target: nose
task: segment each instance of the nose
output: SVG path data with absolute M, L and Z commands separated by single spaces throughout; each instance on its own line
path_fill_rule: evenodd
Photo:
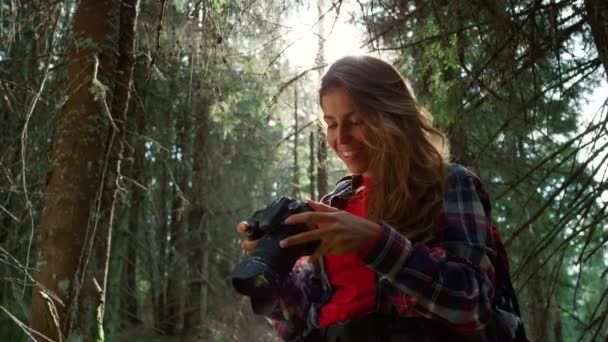
M 346 144 L 350 141 L 352 137 L 351 134 L 350 129 L 346 126 L 341 125 L 338 128 L 337 136 L 338 144 Z

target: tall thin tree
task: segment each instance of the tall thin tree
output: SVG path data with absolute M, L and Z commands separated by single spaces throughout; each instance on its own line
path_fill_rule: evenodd
M 101 243 L 97 247 L 99 267 L 94 278 L 101 280 L 101 291 L 99 305 L 95 311 L 96 315 L 96 326 L 102 326 L 104 317 L 108 278 L 112 236 L 116 202 L 120 190 L 124 190 L 121 185 L 121 166 L 126 136 L 126 119 L 133 80 L 134 56 L 139 0 L 122 0 L 120 10 L 118 45 L 118 59 L 114 75 L 114 90 L 112 98 L 111 116 L 113 121 L 112 130 L 106 143 L 106 152 L 105 156 L 107 163 L 104 178 L 104 191 L 101 204 L 102 214 L 100 228 Z
M 110 30 L 109 19 L 112 7 L 112 0 L 82 0 L 75 12 L 72 44 L 69 49 L 68 85 L 68 99 L 57 119 L 59 125 L 52 154 L 52 164 L 49 169 L 45 202 L 39 230 L 40 234 L 37 280 L 39 284 L 32 289 L 31 327 L 52 340 L 63 341 L 78 327 L 81 334 L 89 328 L 76 325 L 83 302 L 82 297 L 89 294 L 98 295 L 93 279 L 85 279 L 83 275 L 92 252 L 92 242 L 96 235 L 95 226 L 97 215 L 94 205 L 97 191 L 100 185 L 104 146 L 100 144 L 108 128 L 106 115 L 100 111 L 93 94 L 89 91 L 95 70 L 95 56 L 103 52 L 102 46 Z M 106 70 L 105 58 L 101 58 L 101 73 Z M 82 339 L 93 339 L 89 336 Z
M 318 138 L 317 143 L 317 193 L 320 198 L 328 192 L 327 160 L 327 146 L 324 128 L 320 125 L 318 125 L 317 134 Z M 324 51 L 325 37 L 323 12 L 324 4 L 324 0 L 317 0 L 317 8 L 319 20 L 318 30 L 318 49 L 316 59 L 317 65 L 323 65 L 325 60 Z M 318 69 L 319 79 L 321 78 L 324 72 L 324 68 Z
M 293 147 L 294 162 L 293 166 L 292 195 L 295 198 L 299 198 L 300 194 L 299 188 L 299 178 L 298 155 L 299 133 L 298 103 L 298 99 L 297 82 L 294 86 L 294 149 Z
M 314 174 L 315 166 L 315 143 L 314 145 L 315 137 L 314 130 L 311 129 L 309 135 L 309 164 L 308 173 L 310 185 L 309 186 L 309 193 L 310 199 L 315 199 L 315 172 Z

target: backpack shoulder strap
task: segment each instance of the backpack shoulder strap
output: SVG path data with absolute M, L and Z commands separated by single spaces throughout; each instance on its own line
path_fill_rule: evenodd
M 490 259 L 495 270 L 496 286 L 494 296 L 494 305 L 495 309 L 505 311 L 516 315 L 520 321 L 515 332 L 515 336 L 514 341 L 528 342 L 523 323 L 521 320 L 521 313 L 515 291 L 512 284 L 509 269 L 509 262 L 505 247 L 502 243 L 498 229 L 494 224 L 491 228 L 495 243 L 496 254 L 488 253 Z

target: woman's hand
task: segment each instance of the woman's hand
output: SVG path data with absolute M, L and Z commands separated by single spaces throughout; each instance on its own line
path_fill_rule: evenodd
M 285 224 L 294 224 L 305 223 L 317 228 L 286 238 L 281 241 L 281 247 L 286 247 L 306 243 L 311 241 L 320 240 L 321 244 L 309 259 L 311 262 L 324 255 L 340 255 L 361 250 L 374 240 L 380 232 L 380 227 L 378 224 L 324 204 L 310 200 L 305 202 L 315 211 L 296 214 L 292 215 L 286 219 Z
M 244 236 L 244 238 L 241 244 L 242 248 L 243 248 L 243 252 L 246 256 L 250 256 L 252 251 L 253 251 L 257 243 L 257 242 L 252 240 L 248 240 L 245 236 L 246 233 L 248 229 L 248 226 L 246 221 L 242 221 L 244 222 L 240 222 L 237 226 L 237 231 Z

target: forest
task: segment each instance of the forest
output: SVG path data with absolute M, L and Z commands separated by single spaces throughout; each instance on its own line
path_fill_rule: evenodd
M 492 200 L 492 220 L 499 228 L 510 258 L 510 269 L 530 341 L 608 341 L 608 2 L 604 0 L 427 0 L 0 0 L 0 341 L 279 341 L 268 320 L 253 314 L 248 299 L 233 291 L 229 272 L 244 258 L 236 225 L 279 196 L 320 199 L 347 171 L 329 150 L 319 118 L 318 80 L 336 56 L 327 53 L 341 41 L 391 62 L 409 80 L 419 100 L 451 142 L 451 160 L 471 168 L 483 180 Z M 339 26 L 346 25 L 361 34 L 336 36 Z M 309 44 L 293 52 L 304 38 Z

